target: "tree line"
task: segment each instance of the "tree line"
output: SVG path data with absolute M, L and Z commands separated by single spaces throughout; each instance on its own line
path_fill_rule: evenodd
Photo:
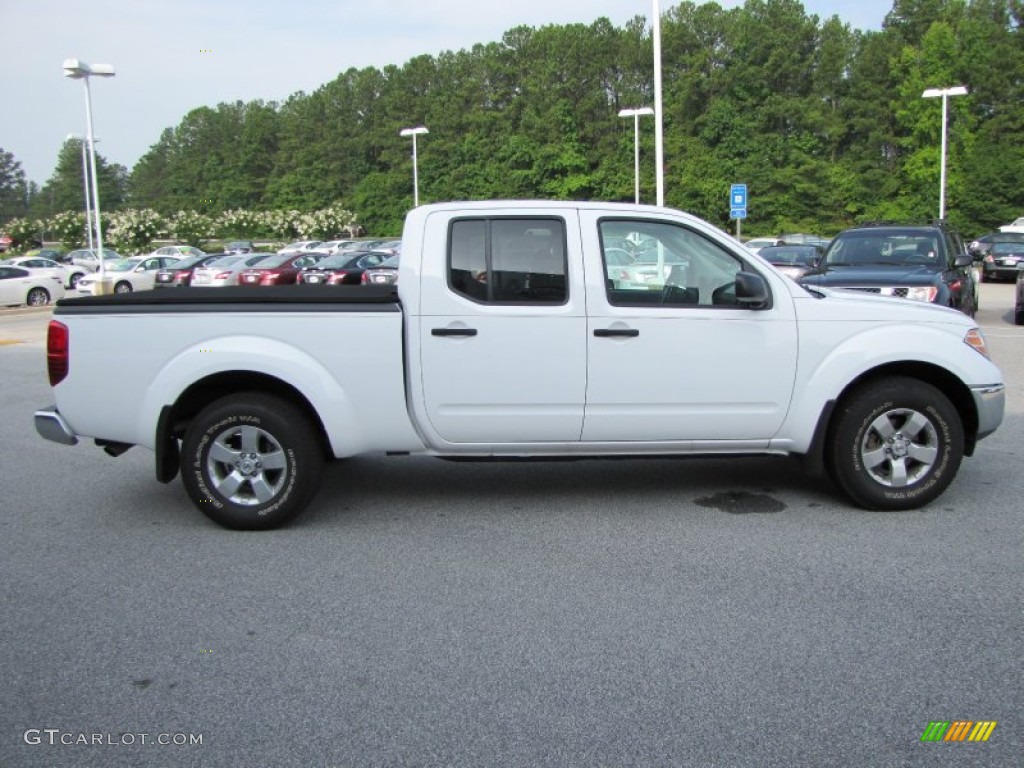
M 728 190 L 732 182 L 749 185 L 748 235 L 800 230 L 830 234 L 864 220 L 925 220 L 938 215 L 941 99 L 922 99 L 924 89 L 966 84 L 970 94 L 949 99 L 946 201 L 948 218 L 968 234 L 981 233 L 1024 214 L 1024 0 L 896 0 L 879 30 L 857 31 L 834 16 L 821 20 L 795 0 L 749 0 L 740 8 L 683 2 L 665 11 L 662 22 L 666 203 L 730 228 Z M 405 126 L 426 125 L 430 132 L 418 140 L 420 200 L 539 198 L 627 201 L 633 200 L 633 120 L 618 118 L 619 109 L 653 105 L 652 38 L 645 18 L 638 16 L 619 28 L 609 22 L 512 28 L 498 41 L 378 68 L 350 69 L 311 93 L 298 92 L 282 103 L 255 101 L 196 108 L 163 133 L 131 171 L 106 163 L 100 173 L 103 207 L 152 208 L 164 215 L 189 209 L 209 215 L 232 209 L 317 209 L 336 204 L 353 211 L 370 233 L 396 233 L 412 200 L 411 143 L 398 135 Z M 25 213 L 42 216 L 81 205 L 81 166 L 77 146 L 64 145 L 54 176 L 26 199 Z M 642 201 L 654 202 L 654 139 L 651 118 L 640 118 Z

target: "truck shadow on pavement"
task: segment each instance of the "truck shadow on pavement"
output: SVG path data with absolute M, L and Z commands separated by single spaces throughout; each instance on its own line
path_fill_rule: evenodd
M 454 462 L 427 457 L 351 458 L 328 465 L 322 489 L 308 510 L 294 524 L 330 524 L 351 515 L 384 514 L 388 517 L 424 514 L 488 515 L 503 509 L 522 514 L 562 514 L 569 510 L 588 510 L 588 514 L 644 512 L 656 509 L 704 515 L 707 509 L 735 514 L 780 512 L 792 508 L 846 504 L 827 480 L 807 477 L 796 460 L 773 457 L 688 459 L 643 458 L 607 460 L 585 459 L 572 461 Z

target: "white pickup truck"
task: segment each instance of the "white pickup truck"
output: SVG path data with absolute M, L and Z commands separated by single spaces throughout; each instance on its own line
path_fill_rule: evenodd
M 225 527 L 257 530 L 283 524 L 302 510 L 317 491 L 325 460 L 374 453 L 423 453 L 459 459 L 742 455 L 767 454 L 800 456 L 812 471 L 824 469 L 853 503 L 873 509 L 907 509 L 927 504 L 942 493 L 978 440 L 996 430 L 1004 414 L 1004 385 L 979 329 L 963 313 L 929 304 L 848 291 L 807 291 L 723 232 L 691 215 L 663 208 L 617 204 L 522 201 L 449 203 L 417 207 L 406 218 L 397 288 L 290 286 L 275 288 L 181 289 L 65 300 L 57 305 L 49 330 L 48 363 L 56 404 L 35 414 L 37 430 L 46 438 L 70 445 L 89 436 L 114 456 L 136 444 L 155 451 L 157 480 L 169 483 L 179 472 L 196 508 Z

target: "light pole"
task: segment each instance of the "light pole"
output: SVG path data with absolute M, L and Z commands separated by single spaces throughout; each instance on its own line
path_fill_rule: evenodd
M 658 206 L 664 206 L 664 147 L 663 124 L 662 79 L 660 19 L 661 17 L 659 0 L 653 0 L 653 11 L 652 30 L 654 58 L 654 93 L 656 174 L 656 202 Z
M 108 64 L 90 65 L 78 59 L 66 59 L 63 64 L 64 76 L 73 79 L 82 79 L 85 87 L 85 94 L 87 125 L 87 140 L 89 145 L 90 163 L 92 178 L 92 200 L 95 213 L 96 241 L 96 254 L 99 260 L 100 292 L 107 293 L 107 286 L 103 247 L 95 152 L 89 80 L 90 76 L 111 77 L 115 74 L 114 68 Z
M 940 186 L 939 209 L 939 219 L 943 220 L 945 216 L 946 157 L 947 149 L 948 97 L 965 95 L 969 92 L 965 86 L 953 86 L 955 87 L 926 89 L 921 96 L 925 98 L 942 97 L 941 159 L 940 164 Z
M 89 250 L 94 250 L 91 204 L 91 197 L 89 187 L 89 176 L 86 151 L 86 138 L 76 134 L 68 134 L 65 141 L 76 141 L 80 143 L 82 159 L 83 181 L 86 216 L 86 224 Z
M 640 199 L 640 180 L 639 157 L 639 140 L 638 136 L 639 126 L 639 117 L 642 115 L 654 115 L 654 110 L 648 107 L 632 109 L 622 109 L 618 112 L 618 116 L 623 117 L 633 117 L 634 121 L 634 159 L 635 203 L 639 205 Z
M 418 207 L 418 166 L 417 143 L 417 136 L 429 133 L 428 129 L 424 126 L 417 126 L 419 127 L 407 128 L 400 130 L 400 136 L 405 137 L 412 136 L 412 145 L 413 149 L 412 153 L 413 163 L 414 187 L 414 207 Z

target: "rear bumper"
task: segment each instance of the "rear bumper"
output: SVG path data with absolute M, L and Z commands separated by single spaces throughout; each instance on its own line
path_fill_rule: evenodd
M 74 445 L 78 444 L 78 438 L 58 411 L 56 405 L 35 411 L 34 418 L 36 430 L 45 439 L 65 445 Z
M 1005 387 L 1002 383 L 997 385 L 977 386 L 971 388 L 978 416 L 978 426 L 977 439 L 981 439 L 993 433 L 1003 420 L 1005 405 Z

